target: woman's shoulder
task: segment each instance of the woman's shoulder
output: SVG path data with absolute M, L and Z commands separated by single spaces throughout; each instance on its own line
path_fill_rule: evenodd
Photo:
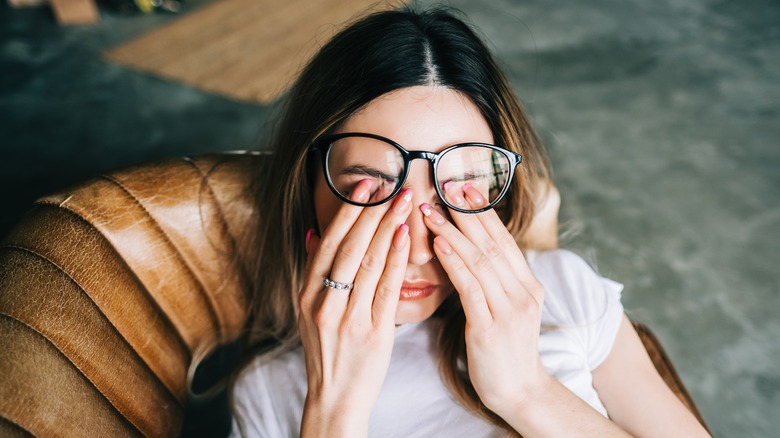
M 565 344 L 570 348 L 581 349 L 589 369 L 594 369 L 608 356 L 625 313 L 620 300 L 623 286 L 598 274 L 583 258 L 568 250 L 557 249 L 528 255 L 529 263 L 532 270 L 544 287 L 545 291 L 541 325 L 550 329 L 540 339 L 540 347 L 559 351 Z
M 576 283 L 593 281 L 602 278 L 583 258 L 571 250 L 563 249 L 553 249 L 542 251 L 530 251 L 526 253 L 526 259 L 534 275 L 542 282 L 572 282 Z
M 602 317 L 609 307 L 620 306 L 621 313 L 620 299 L 623 288 L 622 284 L 603 277 L 598 273 L 581 257 L 572 251 L 563 248 L 539 252 L 528 252 L 527 257 L 530 269 L 545 288 L 545 297 L 543 317 L 550 323 L 557 325 L 580 325 L 593 323 Z

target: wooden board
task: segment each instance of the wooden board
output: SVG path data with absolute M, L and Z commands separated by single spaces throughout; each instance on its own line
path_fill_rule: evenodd
M 191 85 L 207 91 L 244 101 L 269 103 L 282 94 L 307 59 L 340 28 L 343 23 L 369 12 L 386 8 L 386 4 L 368 0 L 220 0 L 190 13 L 171 23 L 106 52 L 105 56 L 109 61 Z

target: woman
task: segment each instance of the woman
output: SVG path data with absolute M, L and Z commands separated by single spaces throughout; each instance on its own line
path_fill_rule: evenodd
M 259 191 L 264 213 L 258 240 L 258 275 L 250 312 L 250 359 L 233 383 L 234 435 L 267 436 L 504 436 L 508 432 L 525 436 L 703 436 L 707 434 L 669 390 L 654 369 L 620 304 L 621 285 L 597 276 L 581 259 L 568 251 L 533 251 L 535 209 L 551 187 L 546 155 L 510 87 L 483 43 L 466 24 L 445 10 L 376 12 L 348 27 L 328 42 L 305 68 L 289 94 L 274 137 L 275 154 L 262 175 Z

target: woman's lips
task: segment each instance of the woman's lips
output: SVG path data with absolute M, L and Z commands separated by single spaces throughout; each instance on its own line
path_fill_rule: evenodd
M 437 285 L 425 282 L 403 282 L 400 292 L 400 300 L 408 301 L 409 300 L 417 300 L 427 298 L 435 292 L 438 286 Z

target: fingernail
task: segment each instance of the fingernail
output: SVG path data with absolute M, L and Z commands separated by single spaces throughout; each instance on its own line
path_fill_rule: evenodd
M 408 235 L 409 227 L 405 224 L 401 224 L 398 228 L 395 234 L 392 244 L 393 248 L 397 251 L 401 251 L 405 248 L 408 241 Z
M 431 206 L 425 203 L 420 206 L 420 208 L 423 214 L 427 217 L 434 223 L 438 225 L 442 225 L 445 221 L 442 215 L 435 211 Z
M 311 237 L 314 232 L 314 230 L 315 229 L 311 228 L 307 231 L 306 235 L 305 240 L 306 245 L 308 246 L 309 240 L 310 242 Z
M 404 211 L 411 202 L 412 197 L 412 193 L 409 189 L 404 189 L 400 194 L 396 200 L 393 207 L 395 211 L 400 212 Z
M 372 185 L 372 181 L 367 178 L 360 181 L 355 187 L 351 195 L 351 199 L 357 202 L 367 202 L 371 196 L 370 191 Z
M 483 206 L 486 202 L 482 195 L 468 183 L 463 184 L 463 192 L 478 206 Z
M 441 236 L 439 236 L 434 239 L 434 245 L 438 248 L 440 252 L 447 255 L 452 254 L 452 249 L 446 240 Z
M 443 185 L 448 198 L 450 198 L 454 205 L 460 206 L 464 204 L 464 198 L 457 193 L 457 189 L 453 187 L 455 185 L 451 180 Z

